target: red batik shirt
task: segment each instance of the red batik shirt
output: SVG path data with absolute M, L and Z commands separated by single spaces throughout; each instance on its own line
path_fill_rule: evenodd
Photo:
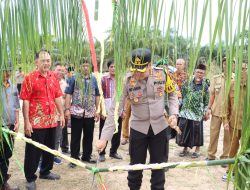
M 22 86 L 20 97 L 23 100 L 29 100 L 29 120 L 33 128 L 52 128 L 57 126 L 57 110 L 55 102 L 55 98 L 62 96 L 62 93 L 59 82 L 56 75 L 49 71 L 46 77 L 42 76 L 39 71 L 35 71 L 27 75 L 24 80 Z

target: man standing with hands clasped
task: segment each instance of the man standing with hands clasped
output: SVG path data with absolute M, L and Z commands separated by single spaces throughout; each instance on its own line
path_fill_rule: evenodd
M 130 71 L 125 78 L 123 89 L 123 94 L 120 101 L 119 110 L 123 109 L 126 98 L 128 98 L 131 103 L 131 120 L 130 127 L 131 125 L 129 150 L 130 154 L 130 165 L 139 164 L 145 164 L 147 154 L 147 150 L 149 150 L 150 158 L 150 163 L 161 163 L 166 161 L 167 142 L 167 124 L 164 116 L 165 110 L 164 100 L 166 79 L 166 75 L 162 68 L 151 68 L 151 50 L 139 48 L 132 51 L 132 55 Z M 105 123 L 100 140 L 97 143 L 97 149 L 101 150 L 106 146 L 106 141 L 111 139 L 114 131 L 115 123 L 113 114 L 109 114 Z M 178 104 L 178 100 L 175 92 L 173 92 L 168 94 L 169 108 L 169 123 L 171 127 L 175 127 L 177 124 Z M 165 179 L 165 173 L 163 169 L 152 170 L 151 181 L 151 189 L 164 189 Z M 128 185 L 131 190 L 136 190 L 140 189 L 142 181 L 142 170 L 136 171 L 128 171 Z M 114 114 L 115 107 L 115 98 L 113 98 L 111 110 Z
M 55 138 L 57 122 L 58 119 L 57 114 L 57 109 L 60 116 L 60 126 L 64 127 L 65 122 L 64 119 L 64 112 L 63 112 L 61 99 L 62 93 L 57 77 L 54 73 L 50 71 L 51 63 L 51 59 L 49 51 L 45 50 L 41 50 L 38 55 L 37 70 L 32 72 L 25 77 L 22 88 L 21 92 L 20 97 L 23 101 L 23 109 L 24 123 L 25 135 L 33 140 L 45 145 L 53 150 L 55 147 Z M 42 156 L 42 162 L 40 172 L 40 179 L 56 180 L 60 179 L 60 176 L 49 171 L 53 168 L 54 156 L 47 152 L 43 151 L 36 147 L 26 142 L 24 165 L 24 169 L 26 180 L 27 180 L 26 189 L 31 190 L 35 190 L 36 186 L 35 181 L 37 177 L 35 173 L 37 169 L 41 154 Z
M 68 84 L 65 90 L 66 97 L 65 98 L 65 116 L 67 119 L 71 119 L 71 144 L 70 142 L 71 156 L 72 158 L 79 159 L 80 146 L 81 138 L 83 132 L 82 145 L 83 152 L 80 160 L 93 164 L 97 161 L 91 157 L 95 122 L 99 122 L 99 113 L 97 112 L 100 98 L 100 94 L 96 78 L 91 72 L 91 65 L 89 60 L 84 58 L 80 60 L 79 71 L 75 73 L 75 76 L 68 80 Z M 76 164 L 70 163 L 70 168 L 76 168 Z

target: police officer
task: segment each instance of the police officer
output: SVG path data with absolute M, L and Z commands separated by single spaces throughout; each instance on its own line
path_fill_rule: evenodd
M 151 50 L 139 48 L 132 51 L 132 57 L 130 71 L 125 78 L 123 89 L 123 94 L 120 101 L 119 110 L 123 109 L 126 98 L 128 98 L 131 103 L 131 113 L 130 128 L 131 126 L 130 135 L 130 146 L 129 144 L 130 162 L 131 165 L 138 164 L 145 164 L 147 154 L 147 150 L 149 150 L 150 158 L 150 163 L 161 163 L 166 161 L 166 157 L 167 143 L 162 143 L 167 141 L 167 124 L 164 115 L 165 110 L 164 107 L 164 100 L 166 80 L 166 76 L 162 68 L 151 67 Z M 111 139 L 114 128 L 114 114 L 110 114 L 107 119 L 100 139 L 97 143 L 97 149 L 101 150 L 106 146 L 106 141 Z M 169 108 L 169 125 L 172 127 L 176 126 L 177 122 L 178 106 L 178 100 L 176 94 L 173 92 L 168 94 Z M 152 170 L 151 181 L 151 189 L 156 190 L 160 190 L 164 189 L 165 175 L 164 170 Z M 128 185 L 131 190 L 135 190 L 140 189 L 142 181 L 142 170 L 138 171 L 128 171 Z M 115 111 L 115 100 L 113 100 L 113 105 L 111 110 Z
M 227 113 L 223 110 L 226 110 L 226 102 L 224 101 L 225 97 L 225 82 L 226 58 L 223 58 L 222 63 L 224 72 L 220 74 L 214 76 L 212 82 L 211 81 L 210 94 L 210 98 L 208 106 L 208 110 L 209 114 L 212 114 L 211 122 L 210 127 L 210 141 L 208 149 L 208 154 L 207 158 L 208 160 L 212 160 L 216 159 L 216 155 L 220 130 L 221 126 L 223 122 L 223 117 L 225 117 Z M 224 130 L 223 147 L 223 152 L 221 156 L 220 155 L 220 159 L 224 159 L 228 158 L 230 147 L 230 136 L 228 130 Z M 221 165 L 225 168 L 227 166 Z

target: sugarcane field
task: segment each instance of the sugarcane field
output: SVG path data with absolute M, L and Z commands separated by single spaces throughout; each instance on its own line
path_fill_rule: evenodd
M 244 0 L 62 0 L 0 0 L 0 77 L 2 81 L 0 89 L 0 169 L 0 190 L 151 190 L 250 190 L 250 71 L 248 67 L 250 59 L 250 0 Z

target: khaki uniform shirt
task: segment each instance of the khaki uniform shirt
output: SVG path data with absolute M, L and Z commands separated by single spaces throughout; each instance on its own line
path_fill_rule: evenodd
M 211 82 L 210 90 L 210 94 L 215 96 L 215 98 L 212 107 L 211 106 L 212 115 L 220 117 L 225 117 L 226 113 L 226 109 L 225 94 L 225 78 L 223 72 L 222 74 L 216 75 L 213 78 Z
M 234 107 L 235 91 L 234 87 L 235 81 L 232 81 L 231 83 L 229 95 L 228 101 L 227 122 L 229 122 L 229 124 L 231 128 L 235 128 L 239 130 L 243 129 L 242 128 L 243 121 L 244 103 L 247 90 L 247 86 L 245 82 L 245 84 L 241 84 L 240 89 L 239 99 L 238 106 L 236 106 L 236 110 Z
M 152 68 L 152 72 L 146 80 L 137 81 L 133 78 L 132 73 L 128 73 L 125 79 L 123 90 L 123 94 L 121 98 L 118 111 L 125 107 L 125 101 L 127 97 L 131 103 L 131 110 L 130 127 L 135 130 L 144 134 L 148 134 L 149 127 L 151 126 L 153 131 L 155 135 L 159 133 L 168 127 L 164 115 L 165 109 L 164 100 L 166 76 L 163 70 L 159 68 Z M 114 114 L 110 114 L 107 118 L 102 132 L 101 139 L 110 140 L 112 137 L 114 129 L 114 121 L 109 117 L 114 117 Z M 169 110 L 169 115 L 179 114 L 178 105 L 178 100 L 177 96 L 174 91 L 173 93 L 168 94 Z M 115 110 L 115 101 L 113 98 L 112 103 L 111 110 Z

